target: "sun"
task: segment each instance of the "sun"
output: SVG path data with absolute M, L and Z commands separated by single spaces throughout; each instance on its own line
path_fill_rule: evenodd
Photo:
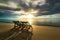
M 25 15 L 19 16 L 19 18 L 31 18 L 35 17 L 31 14 L 29 14 Z
M 19 21 L 28 21 L 31 25 L 32 23 L 32 19 L 35 17 L 31 14 L 27 14 L 29 15 L 23 15 L 18 17 Z
M 30 14 L 29 14 L 25 17 L 29 18 L 33 18 L 34 16 Z
M 27 16 L 29 19 L 28 21 L 31 25 L 32 23 L 32 19 L 34 16 L 30 14 Z

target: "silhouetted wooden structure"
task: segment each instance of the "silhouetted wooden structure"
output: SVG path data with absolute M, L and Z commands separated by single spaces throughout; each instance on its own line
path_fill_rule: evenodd
M 33 32 L 32 34 L 33 29 L 31 25 L 27 22 L 21 21 L 13 21 L 14 25 L 14 26 L 15 27 L 10 30 L 1 34 L 0 35 L 0 40 L 32 40 L 32 36 Z M 30 30 L 32 31 L 29 31 Z

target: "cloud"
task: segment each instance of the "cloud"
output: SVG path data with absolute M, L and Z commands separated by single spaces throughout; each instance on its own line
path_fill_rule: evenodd
M 25 11 L 30 9 L 34 9 L 34 5 L 37 6 L 39 2 L 43 1 L 41 0 L 33 0 L 35 1 L 31 0 L 27 1 L 29 0 L 0 0 L 0 3 L 6 4 L 8 6 L 4 6 L 9 10 L 14 10 L 15 12 L 14 8 L 17 9 L 15 8 L 19 9 L 15 11 L 17 11 L 21 8 L 22 9 Z M 36 3 L 36 4 L 35 5 L 35 3 Z M 3 6 L 3 5 L 2 4 L 2 6 Z M 8 9 L 8 7 L 9 7 L 9 8 Z M 36 7 L 35 6 L 35 8 L 36 8 Z M 2 8 L 1 7 L 1 9 L 2 9 Z M 5 8 L 4 7 L 4 9 L 5 9 Z
M 60 1 L 59 0 L 56 1 L 56 0 L 55 1 L 53 0 L 51 1 L 51 0 L 47 0 L 46 1 L 44 0 L 42 1 L 42 0 L 38 0 L 36 1 L 36 0 L 29 0 L 29 1 L 28 0 L 0 0 L 0 3 L 4 4 L 4 5 L 0 5 L 0 9 L 3 9 L 3 10 L 19 11 L 22 10 L 28 12 L 29 10 L 34 9 L 34 10 L 38 10 L 39 12 L 37 13 L 37 16 L 41 16 L 41 15 L 52 15 L 52 14 L 55 14 L 60 12 L 60 3 L 59 3 Z M 45 2 L 47 2 L 45 3 Z M 6 4 L 6 5 L 5 4 Z M 5 6 L 4 5 L 5 5 Z M 45 12 L 46 11 L 46 12 Z
M 15 17 L 15 18 L 19 15 L 20 17 L 20 14 L 15 14 L 14 12 L 5 10 L 0 10 L 0 18 L 11 18 Z
M 50 1 L 52 0 L 47 0 L 47 3 L 50 5 L 45 5 L 41 7 L 39 6 L 41 9 L 42 10 L 39 10 L 38 14 L 37 12 L 37 16 L 48 15 L 60 14 L 60 2 L 59 4 L 60 1 L 59 0 L 55 1 L 57 0 L 53 1 L 55 0 Z M 47 8 L 46 9 L 46 7 L 47 7 Z M 41 13 L 41 11 L 42 11 L 42 12 Z
M 5 6 L 0 6 L 0 9 L 7 10 L 18 11 L 22 10 L 19 8 L 12 8 Z
M 6 3 L 10 0 L 0 0 L 0 3 Z
M 0 9 L 7 10 L 18 11 L 22 10 L 19 8 L 17 3 L 12 0 L 13 1 L 9 0 L 0 0 Z

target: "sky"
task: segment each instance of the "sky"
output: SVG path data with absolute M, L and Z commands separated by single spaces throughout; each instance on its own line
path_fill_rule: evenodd
M 21 18 L 28 18 L 28 17 L 31 18 L 32 17 L 33 19 L 34 23 L 35 21 L 40 23 L 40 22 L 44 23 L 43 22 L 49 22 L 58 23 L 60 19 L 60 0 L 0 0 L 0 22 L 6 21 L 6 23 L 8 19 L 8 21 L 21 20 Z M 31 17 L 29 17 L 30 16 L 31 16 Z M 47 20 L 48 21 L 46 21 L 46 20 Z

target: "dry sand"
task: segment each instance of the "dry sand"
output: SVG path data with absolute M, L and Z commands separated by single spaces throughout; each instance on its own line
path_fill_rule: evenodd
M 4 32 L 9 30 L 12 29 L 14 24 L 12 23 L 0 23 L 0 32 Z
M 32 40 L 60 40 L 60 27 L 56 27 L 46 26 L 33 26 L 33 36 Z

